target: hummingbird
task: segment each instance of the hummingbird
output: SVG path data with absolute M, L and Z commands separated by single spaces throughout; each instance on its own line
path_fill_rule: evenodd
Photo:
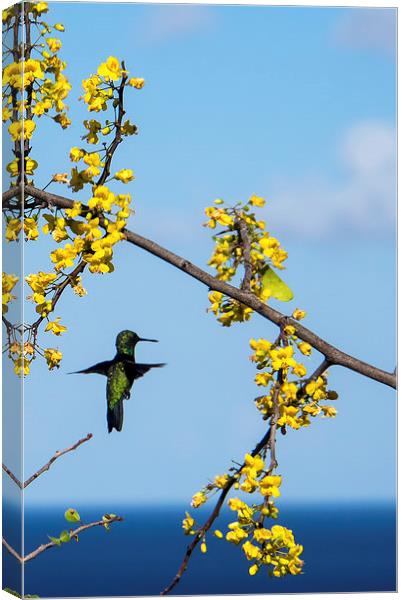
M 134 380 L 140 378 L 152 368 L 165 366 L 165 363 L 158 363 L 150 364 L 136 363 L 134 354 L 136 344 L 141 341 L 146 342 L 156 342 L 159 340 L 142 338 L 135 333 L 129 330 L 123 330 L 116 337 L 116 356 L 111 360 L 104 361 L 82 370 L 72 373 L 89 374 L 96 373 L 107 377 L 106 395 L 107 399 L 107 416 L 108 432 L 110 433 L 114 428 L 118 431 L 122 431 L 123 419 L 123 400 L 130 398 L 130 393 Z

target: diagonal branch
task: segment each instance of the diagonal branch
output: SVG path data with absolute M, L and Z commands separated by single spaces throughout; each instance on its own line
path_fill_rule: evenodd
M 43 544 L 27 555 L 23 557 L 16 551 L 3 537 L 2 542 L 5 548 L 22 564 L 24 564 L 29 561 L 35 558 L 42 553 L 49 549 L 58 545 L 57 543 L 51 541 L 45 544 Z M 93 522 L 88 524 L 82 525 L 76 529 L 71 531 L 70 534 L 71 539 L 83 532 L 91 528 L 95 527 L 108 525 L 114 522 L 119 522 L 123 521 L 123 517 L 117 516 L 113 516 L 115 517 L 110 517 L 107 521 L 101 520 Z
M 18 486 L 20 489 L 24 489 L 27 487 L 41 475 L 46 471 L 48 471 L 54 462 L 63 455 L 75 450 L 84 443 L 88 441 L 93 437 L 93 433 L 89 433 L 86 437 L 79 439 L 76 443 L 71 446 L 60 451 L 56 451 L 49 461 L 31 476 L 22 484 L 15 475 L 9 470 L 7 466 L 3 463 L 2 468 Z
M 297 336 L 302 340 L 307 342 L 325 357 L 330 365 L 339 365 L 391 387 L 396 389 L 396 374 L 385 371 L 348 354 L 327 342 L 298 322 L 262 302 L 250 292 L 239 289 L 225 282 L 219 280 L 189 261 L 152 241 L 130 230 L 124 230 L 127 242 L 139 247 L 181 270 L 204 284 L 209 288 L 222 293 L 244 304 L 279 327 L 289 324 L 293 325 Z M 49 204 L 53 204 L 62 208 L 71 208 L 73 204 L 72 200 L 27 185 L 24 189 L 26 194 L 32 196 Z M 13 197 L 20 194 L 21 187 L 14 187 L 2 194 L 5 203 Z

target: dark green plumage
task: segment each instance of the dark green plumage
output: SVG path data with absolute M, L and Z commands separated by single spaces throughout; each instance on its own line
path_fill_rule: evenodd
M 115 429 L 121 431 L 123 423 L 123 400 L 130 398 L 130 391 L 133 384 L 134 380 L 141 377 L 152 368 L 157 367 L 162 367 L 165 363 L 146 364 L 140 363 L 136 363 L 134 353 L 136 344 L 140 341 L 158 342 L 157 340 L 141 338 L 135 333 L 128 330 L 124 330 L 117 335 L 116 342 L 116 355 L 112 360 L 100 362 L 86 369 L 74 373 L 86 374 L 95 373 L 107 376 L 107 386 L 106 390 L 107 402 L 107 413 L 108 433 Z

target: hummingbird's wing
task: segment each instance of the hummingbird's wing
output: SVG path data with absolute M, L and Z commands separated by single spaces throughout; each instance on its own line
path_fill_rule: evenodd
M 91 373 L 99 374 L 107 376 L 108 372 L 108 370 L 113 363 L 113 361 L 105 361 L 98 363 L 86 369 L 74 372 L 68 373 L 69 374 L 93 374 Z
M 125 367 L 124 363 L 119 361 L 110 366 L 107 373 L 107 412 L 108 430 L 110 433 L 114 427 L 117 431 L 121 431 L 123 423 L 123 400 L 129 397 L 131 383 L 126 373 Z
M 166 363 L 162 363 L 146 364 L 126 361 L 125 366 L 127 375 L 132 384 L 135 379 L 140 378 L 152 368 L 157 368 L 165 366 Z

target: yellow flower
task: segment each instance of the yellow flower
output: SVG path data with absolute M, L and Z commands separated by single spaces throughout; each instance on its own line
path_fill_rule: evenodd
M 243 544 L 242 548 L 248 560 L 260 559 L 262 557 L 262 553 L 260 549 L 249 541 L 247 541 Z
M 68 243 L 64 248 L 58 248 L 50 254 L 51 259 L 55 266 L 56 271 L 57 271 L 73 266 L 76 257 L 78 253 L 77 247 L 72 244 Z
M 98 144 L 99 140 L 97 133 L 101 130 L 102 126 L 101 125 L 97 120 L 93 119 L 89 120 L 84 120 L 84 125 L 89 132 L 85 137 L 88 143 L 93 144 Z
M 215 477 L 214 481 L 215 485 L 219 488 L 223 488 L 227 485 L 229 478 L 227 474 L 222 474 L 224 475 L 219 475 Z
M 57 31 L 62 32 L 66 31 L 65 30 L 65 28 L 62 24 L 58 23 L 54 25 L 54 27 Z
M 60 124 L 63 129 L 65 129 L 71 124 L 71 120 L 69 119 L 65 113 L 60 113 L 62 114 L 59 114 L 54 117 L 53 118 L 54 121 Z
M 102 237 L 102 233 L 99 227 L 99 218 L 90 218 L 87 223 L 80 223 L 80 228 L 83 234 L 85 232 L 85 239 L 90 241 L 94 241 Z M 89 214 L 91 217 L 91 212 Z M 88 220 L 88 214 L 87 218 Z
M 249 574 L 252 576 L 256 575 L 257 571 L 258 573 L 259 568 L 257 564 L 253 564 L 249 569 Z
M 186 516 L 182 523 L 182 528 L 183 528 L 186 535 L 193 535 L 194 531 L 193 532 L 193 527 L 195 523 L 194 519 L 190 516 L 188 512 L 186 512 Z
M 305 376 L 307 372 L 306 367 L 301 363 L 297 363 L 293 368 L 293 373 L 299 377 L 303 377 Z
M 267 386 L 268 384 L 273 378 L 272 374 L 268 372 L 265 372 L 261 373 L 257 373 L 255 377 L 255 381 L 258 386 Z
M 145 81 L 143 78 L 130 78 L 128 82 L 130 86 L 134 87 L 138 89 L 139 89 L 143 88 Z
M 273 370 L 277 371 L 281 369 L 287 369 L 290 367 L 295 367 L 296 363 L 295 359 L 293 359 L 293 347 L 290 345 L 283 348 L 275 349 L 271 350 L 270 355 L 272 362 L 272 366 Z
M 93 189 L 93 197 L 89 200 L 88 204 L 89 208 L 94 209 L 94 208 L 108 212 L 110 212 L 112 205 L 114 202 L 115 198 L 114 194 L 110 191 L 108 187 L 104 186 L 98 186 Z
M 20 140 L 22 136 L 24 140 L 25 139 L 31 139 L 32 134 L 36 127 L 36 125 L 33 121 L 28 119 L 29 120 L 19 121 L 13 122 L 8 128 L 9 133 L 14 141 Z
M 223 537 L 223 533 L 219 530 L 218 529 L 213 532 L 214 536 L 218 538 L 218 539 L 222 539 Z
M 70 151 L 70 160 L 73 162 L 77 162 L 83 158 L 85 154 L 85 151 L 77 147 L 72 147 Z
M 326 382 L 322 377 L 318 377 L 316 381 L 315 380 L 311 381 L 305 386 L 305 390 L 309 397 L 311 395 L 314 400 L 322 400 L 327 398 L 326 390 Z
M 242 484 L 239 486 L 241 490 L 247 493 L 252 493 L 257 489 L 258 485 L 258 481 L 252 477 L 248 474 Z
M 253 361 L 258 362 L 262 360 L 269 352 L 272 346 L 272 344 L 265 339 L 261 338 L 257 340 L 253 339 L 250 340 L 250 346 L 255 352 L 252 358 Z
M 292 314 L 292 317 L 296 320 L 301 320 L 306 316 L 306 312 L 304 310 L 300 309 L 296 308 Z
M 82 281 L 80 276 L 76 277 L 71 283 L 72 288 L 74 293 L 79 296 L 82 297 L 88 294 L 87 293 L 86 289 L 82 286 Z
M 52 181 L 65 184 L 68 184 L 70 181 L 67 173 L 57 173 L 53 175 Z
M 256 477 L 265 467 L 265 463 L 259 455 L 253 456 L 249 454 L 246 454 L 244 459 L 245 465 L 242 469 L 241 473 L 249 473 L 252 477 Z
M 122 135 L 123 135 L 127 136 L 136 134 L 138 130 L 137 126 L 131 123 L 130 124 L 130 120 L 128 120 L 122 125 L 121 130 Z
M 29 374 L 30 370 L 30 362 L 32 361 L 28 361 L 25 357 L 19 357 L 21 358 L 17 358 L 14 362 L 14 371 L 16 375 L 21 376 L 21 375 L 26 376 Z
M 66 330 L 67 332 L 67 327 L 64 326 L 60 324 L 60 317 L 58 317 L 53 321 L 49 321 L 45 329 L 45 332 L 50 331 L 55 335 L 59 336 L 60 334 L 65 332 Z
M 254 532 L 253 536 L 256 541 L 261 544 L 271 539 L 272 535 L 271 531 L 267 529 L 263 528 L 259 528 L 254 530 Z
M 249 203 L 254 206 L 262 207 L 265 206 L 265 202 L 264 198 L 256 196 L 257 195 L 252 195 L 249 200 Z
M 217 315 L 219 311 L 223 297 L 223 295 L 221 292 L 217 292 L 213 291 L 208 294 L 208 298 L 211 303 L 210 311 Z
M 3 107 L 2 110 L 2 118 L 3 122 L 5 122 L 9 119 L 10 119 L 12 115 L 12 111 L 7 107 Z
M 114 178 L 124 183 L 128 183 L 134 179 L 134 175 L 132 170 L 130 169 L 123 169 L 115 173 Z
M 101 165 L 101 160 L 100 155 L 96 152 L 92 152 L 94 153 L 85 154 L 83 159 L 86 164 L 90 166 L 97 167 Z
M 230 524 L 229 527 L 231 530 L 226 535 L 226 540 L 237 545 L 243 540 L 248 537 L 248 533 L 243 529 L 241 527 L 240 528 L 238 523 L 234 523 L 236 524 Z
M 308 356 L 311 354 L 312 348 L 310 344 L 306 342 L 301 342 L 298 346 L 299 349 L 301 353 L 307 356 Z
M 333 418 L 336 417 L 337 413 L 337 411 L 334 407 L 330 406 L 322 406 L 321 409 L 324 416 L 327 417 Z
M 39 16 L 43 13 L 49 12 L 48 11 L 48 3 L 44 2 L 33 3 L 31 9 L 34 14 L 34 15 Z
M 15 177 L 18 176 L 19 172 L 19 159 L 14 159 L 13 161 L 7 164 L 6 170 L 10 173 L 11 177 Z
M 122 74 L 122 70 L 119 62 L 116 57 L 110 56 L 105 63 L 101 63 L 99 67 L 97 72 L 99 76 L 104 77 L 107 81 L 112 80 L 114 81 L 120 78 Z
M 282 405 L 280 408 L 280 413 L 281 417 L 277 422 L 278 426 L 288 425 L 295 429 L 299 429 L 301 427 L 302 423 L 301 419 L 296 418 L 296 416 L 299 412 L 299 407 L 293 406 L 286 406 Z
M 25 162 L 25 173 L 29 175 L 33 175 L 34 171 L 38 166 L 38 164 L 35 160 L 28 157 L 26 157 Z
M 8 305 L 10 301 L 17 297 L 12 294 L 11 293 L 14 287 L 19 280 L 19 277 L 15 275 L 2 272 L 2 313 L 4 314 L 8 312 Z
M 276 497 L 280 496 L 280 492 L 279 488 L 282 481 L 282 477 L 277 475 L 269 475 L 265 477 L 260 481 L 260 491 L 263 496 L 272 496 Z
M 228 505 L 231 510 L 237 511 L 244 510 L 249 508 L 247 504 L 239 499 L 237 498 L 230 498 L 228 502 Z
M 59 39 L 55 38 L 48 38 L 47 37 L 46 42 L 49 48 L 52 53 L 55 53 L 59 51 L 62 45 L 62 43 Z
M 76 201 L 73 203 L 73 207 L 69 209 L 65 209 L 65 211 L 66 215 L 70 218 L 73 218 L 80 215 L 81 213 L 82 206 L 80 202 Z
M 15 218 L 7 221 L 6 233 L 5 238 L 6 236 L 7 241 L 16 241 L 22 228 L 22 224 L 20 219 L 15 219 Z
M 59 368 L 61 360 L 62 360 L 62 354 L 59 350 L 52 348 L 48 348 L 44 350 L 44 356 L 47 362 L 47 363 L 49 370 L 51 370 L 55 368 Z
M 205 542 L 202 542 L 201 545 L 201 551 L 202 553 L 206 553 L 207 551 L 207 546 Z
M 192 496 L 191 506 L 194 508 L 198 508 L 199 507 L 207 501 L 207 499 L 204 493 L 202 492 L 198 492 Z
M 26 236 L 26 239 L 30 240 L 34 240 L 38 238 L 39 234 L 39 232 L 37 226 L 37 220 L 34 218 L 24 218 L 24 232 Z

